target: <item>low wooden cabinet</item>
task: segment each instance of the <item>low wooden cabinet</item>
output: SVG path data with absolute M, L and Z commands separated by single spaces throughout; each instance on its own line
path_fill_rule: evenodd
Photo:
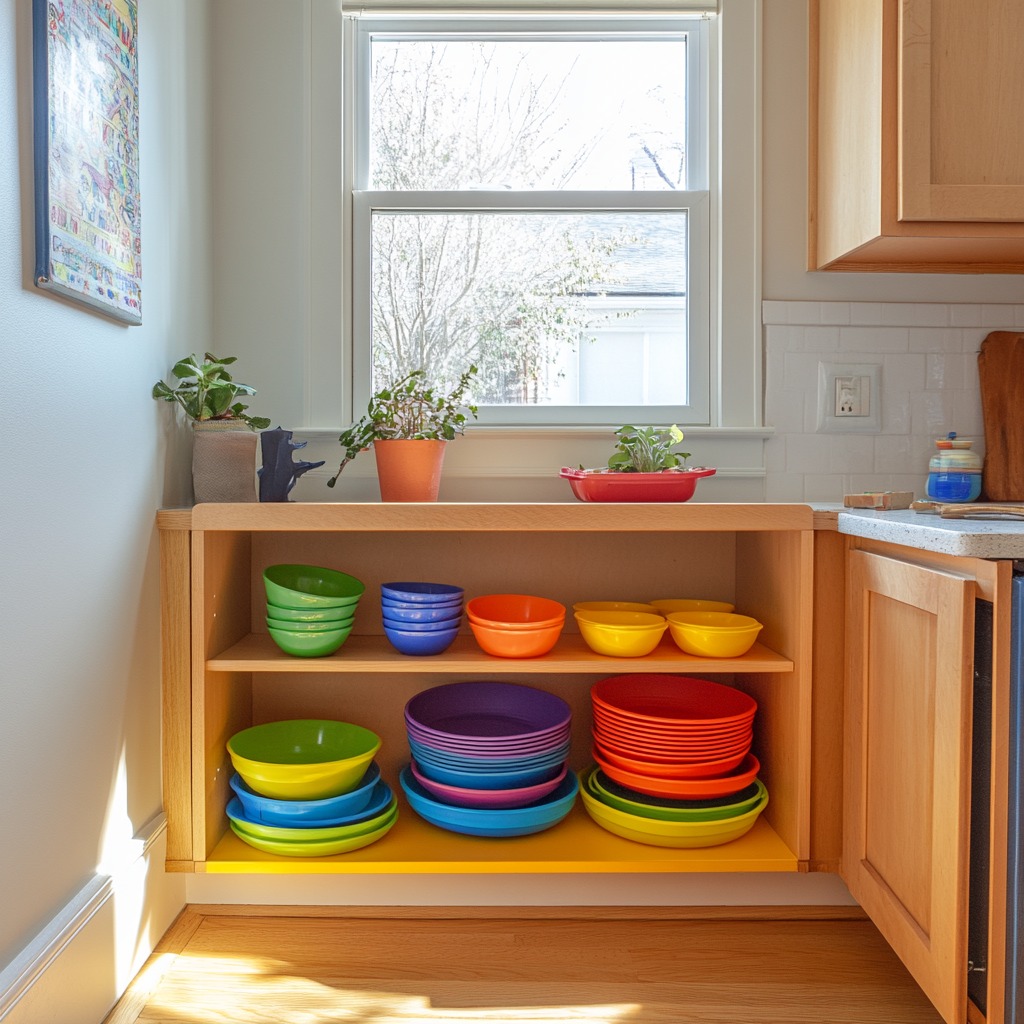
M 279 504 L 207 505 L 158 513 L 164 569 L 165 803 L 168 819 L 168 869 L 184 871 L 381 873 L 783 871 L 806 869 L 810 856 L 811 647 L 814 536 L 812 510 L 805 505 L 439 504 Z M 320 858 L 281 858 L 249 848 L 230 831 L 225 813 L 231 768 L 225 744 L 233 733 L 255 723 L 286 717 L 331 717 L 361 723 L 382 735 L 381 772 L 399 795 L 398 770 L 409 757 L 402 708 L 411 695 L 427 687 L 464 679 L 506 679 L 552 689 L 573 707 L 572 769 L 590 764 L 590 686 L 602 677 L 636 672 L 690 674 L 723 681 L 750 693 L 758 701 L 754 747 L 771 802 L 752 832 L 736 842 L 705 849 L 666 849 L 627 841 L 598 827 L 578 805 L 568 819 L 546 832 L 510 841 L 460 836 L 424 823 L 400 798 L 399 822 L 381 841 L 352 853 Z M 461 584 L 469 595 L 498 592 L 536 593 L 562 601 L 698 596 L 729 600 L 765 624 L 757 645 L 740 659 L 713 659 L 685 656 L 668 637 L 644 659 L 594 655 L 578 636 L 571 614 L 555 650 L 537 659 L 502 659 L 481 652 L 468 630 L 441 656 L 408 658 L 392 650 L 381 630 L 379 584 L 399 580 L 427 580 Z M 276 562 L 302 562 L 344 569 L 367 583 L 353 633 L 337 653 L 316 659 L 290 657 L 277 649 L 265 631 L 262 568 Z
M 1009 597 L 1010 563 L 941 556 L 863 541 L 853 541 L 847 567 L 844 832 L 842 874 L 853 896 L 864 908 L 948 1023 L 967 1020 L 969 966 L 986 971 L 979 1007 L 990 1024 L 1002 1023 L 1005 919 L 1006 835 L 1006 737 L 1009 691 L 1008 633 Z M 975 601 L 991 602 L 993 615 L 991 714 L 986 721 L 975 721 Z M 974 797 L 1004 811 L 982 815 L 972 804 L 973 741 L 980 726 L 991 744 L 989 793 Z M 988 905 L 988 932 L 984 956 L 968 952 L 968 894 L 979 878 L 988 879 L 989 892 L 973 895 Z M 971 831 L 981 817 L 991 818 L 986 870 L 970 873 Z
M 1024 137 L 1017 128 L 1024 99 L 1024 68 L 1017 49 L 1024 30 L 1024 10 L 1018 0 L 988 0 L 982 5 L 953 0 L 812 0 L 810 7 L 810 269 L 1024 273 Z

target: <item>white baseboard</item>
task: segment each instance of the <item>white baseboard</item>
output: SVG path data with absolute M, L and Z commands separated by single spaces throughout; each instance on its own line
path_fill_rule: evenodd
M 99 1024 L 184 905 L 184 882 L 181 876 L 165 874 L 166 818 L 161 812 L 134 837 L 131 848 L 113 874 L 97 874 L 57 913 L 35 938 L 0 974 L 0 1020 L 7 1024 Z

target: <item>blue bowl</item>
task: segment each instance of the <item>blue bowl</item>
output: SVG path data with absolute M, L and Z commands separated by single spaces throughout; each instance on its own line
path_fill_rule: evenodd
M 450 831 L 476 836 L 501 837 L 525 835 L 543 831 L 557 824 L 569 814 L 576 799 L 579 787 L 575 774 L 570 772 L 553 792 L 541 800 L 521 808 L 493 809 L 465 807 L 441 802 L 426 791 L 412 775 L 410 768 L 406 766 L 401 771 L 400 782 L 412 810 L 429 823 Z
M 229 802 L 228 815 L 243 825 L 249 823 L 270 828 L 299 829 L 314 829 L 343 827 L 370 820 L 383 813 L 391 803 L 394 793 L 385 781 L 378 779 L 370 789 L 370 796 L 365 806 L 358 811 L 329 818 L 303 820 L 287 819 L 272 821 L 260 816 L 249 813 L 240 793 Z
M 427 633 L 454 629 L 458 629 L 461 624 L 462 616 L 460 611 L 457 615 L 437 621 L 402 620 L 386 614 L 381 617 L 385 627 L 401 631 Z
M 393 647 L 401 654 L 419 656 L 440 654 L 448 648 L 458 635 L 458 627 L 441 630 L 422 632 L 395 629 L 385 625 L 384 632 Z
M 427 778 L 439 783 L 461 788 L 494 790 L 522 788 L 543 783 L 552 779 L 561 771 L 564 761 L 543 767 L 503 772 L 482 772 L 470 770 L 460 770 L 421 761 L 413 755 L 420 773 Z
M 370 765 L 357 787 L 338 796 L 315 800 L 283 799 L 264 796 L 251 789 L 236 772 L 228 781 L 238 797 L 246 816 L 251 820 L 284 827 L 325 826 L 341 823 L 364 814 L 379 795 L 375 790 L 381 778 L 380 768 L 374 760 Z
M 463 599 L 459 597 L 441 602 L 420 603 L 395 601 L 382 596 L 381 601 L 382 612 L 387 615 L 409 621 L 436 621 L 456 615 L 461 615 L 463 607 Z
M 383 598 L 399 601 L 420 604 L 434 604 L 438 602 L 445 602 L 457 598 L 461 600 L 464 595 L 464 589 L 458 586 L 440 583 L 420 582 L 393 582 L 381 585 L 381 593 Z

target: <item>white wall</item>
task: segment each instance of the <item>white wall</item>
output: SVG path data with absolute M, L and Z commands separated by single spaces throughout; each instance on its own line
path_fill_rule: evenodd
M 168 407 L 151 400 L 149 390 L 180 354 L 206 346 L 211 318 L 208 213 L 206 0 L 172 0 L 140 5 L 141 170 L 143 234 L 143 325 L 130 328 L 32 287 L 31 2 L 0 0 L 0 414 L 3 426 L 0 525 L 3 573 L 0 588 L 0 880 L 0 1017 L 29 1022 L 96 1022 L 183 903 L 183 883 L 162 873 L 158 549 L 153 515 L 159 506 L 188 500 L 187 437 L 179 438 Z M 72 974 L 45 970 L 66 941 L 80 954 Z

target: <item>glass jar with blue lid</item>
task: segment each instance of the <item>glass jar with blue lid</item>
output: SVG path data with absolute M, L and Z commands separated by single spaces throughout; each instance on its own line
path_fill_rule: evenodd
M 937 450 L 930 460 L 926 489 L 927 497 L 934 501 L 952 503 L 971 502 L 980 496 L 982 480 L 982 457 L 971 449 L 972 439 L 958 437 L 955 432 L 951 432 L 945 438 L 935 440 Z

